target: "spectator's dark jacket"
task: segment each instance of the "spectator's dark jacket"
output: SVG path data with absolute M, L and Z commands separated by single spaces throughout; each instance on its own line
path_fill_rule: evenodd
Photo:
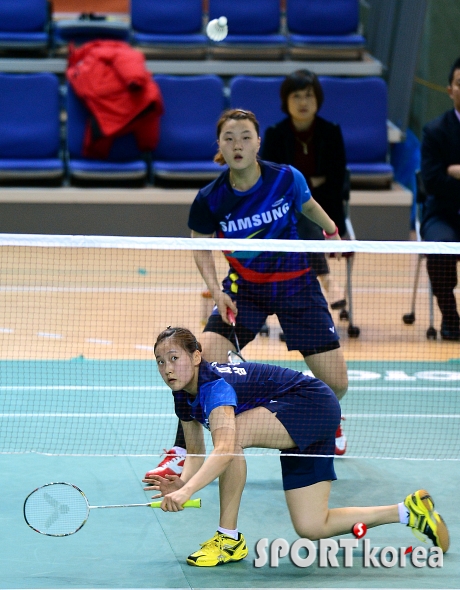
M 421 165 L 422 175 L 427 195 L 424 216 L 424 220 L 435 214 L 450 219 L 458 219 L 460 208 L 460 181 L 448 175 L 447 170 L 448 166 L 454 164 L 460 164 L 460 123 L 453 108 L 429 123 L 424 127 L 421 151 Z
M 324 119 L 320 116 L 316 116 L 313 140 L 315 145 L 316 161 L 316 167 L 315 176 L 326 176 L 326 183 L 316 188 L 310 187 L 313 197 L 336 223 L 342 236 L 345 232 L 345 218 L 343 204 L 344 192 L 344 186 L 346 175 L 346 160 L 344 143 L 340 126 Z M 293 165 L 295 150 L 295 136 L 291 126 L 289 116 L 280 122 L 266 130 L 261 152 L 261 158 L 272 162 Z

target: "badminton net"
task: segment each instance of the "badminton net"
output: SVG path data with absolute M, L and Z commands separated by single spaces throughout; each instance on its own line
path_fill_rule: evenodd
M 17 235 L 0 235 L 1 278 L 0 285 L 0 453 L 38 453 L 56 455 L 107 455 L 158 456 L 173 444 L 177 425 L 172 393 L 161 379 L 152 352 L 157 335 L 168 326 L 188 327 L 199 339 L 213 303 L 194 262 L 193 250 L 212 250 L 220 280 L 224 278 L 229 267 L 221 251 L 269 251 L 276 257 L 294 251 L 353 253 L 329 259 L 330 278 L 338 287 L 346 307 L 331 311 L 348 367 L 349 390 L 340 402 L 348 444 L 346 457 L 460 461 L 460 356 L 458 343 L 440 339 L 441 317 L 435 301 L 430 315 L 430 289 L 425 267 L 426 254 L 460 255 L 460 245 L 407 242 L 301 242 L 266 240 L 235 240 Z M 298 350 L 288 351 L 277 316 L 269 316 L 263 330 L 242 351 L 247 361 L 280 365 L 301 372 L 309 370 Z M 419 262 L 420 276 L 413 310 L 414 279 Z M 277 450 L 248 448 L 247 453 L 278 454 Z M 332 305 L 331 290 L 326 295 Z

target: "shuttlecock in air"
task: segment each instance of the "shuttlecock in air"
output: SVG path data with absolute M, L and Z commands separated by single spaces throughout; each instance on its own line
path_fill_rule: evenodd
M 208 24 L 206 29 L 207 35 L 211 40 L 216 41 L 222 41 L 227 36 L 228 32 L 227 18 L 225 16 L 219 17 L 221 18 L 211 20 Z

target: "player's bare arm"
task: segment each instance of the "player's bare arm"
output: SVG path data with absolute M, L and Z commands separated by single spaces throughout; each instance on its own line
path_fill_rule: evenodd
M 233 459 L 235 446 L 235 419 L 233 406 L 221 406 L 212 411 L 209 418 L 212 438 L 214 447 L 212 452 L 195 475 L 179 490 L 165 497 L 162 509 L 168 511 L 176 511 L 181 510 L 184 503 L 197 491 L 207 486 L 224 472 Z M 185 432 L 187 447 L 188 448 L 187 432 Z
M 236 305 L 228 295 L 222 292 L 220 283 L 217 278 L 216 267 L 212 251 L 202 251 L 198 250 L 193 252 L 194 259 L 197 267 L 207 286 L 224 322 L 228 324 L 230 323 L 227 317 L 227 308 L 230 308 L 236 315 L 238 311 Z M 192 238 L 212 238 L 214 234 L 201 234 L 192 230 L 191 235 Z
M 332 236 L 336 231 L 336 224 L 327 214 L 317 202 L 312 197 L 302 205 L 302 213 L 309 219 L 321 227 L 326 233 L 331 235 L 331 239 L 341 240 L 338 234 Z

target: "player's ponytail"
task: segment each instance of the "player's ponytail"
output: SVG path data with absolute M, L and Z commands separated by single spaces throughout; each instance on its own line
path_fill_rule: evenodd
M 197 350 L 202 353 L 202 347 L 201 345 L 191 331 L 185 328 L 168 326 L 167 328 L 158 335 L 157 340 L 154 346 L 154 352 L 159 344 L 164 340 L 168 338 L 172 338 L 183 349 L 190 354 L 192 354 Z

